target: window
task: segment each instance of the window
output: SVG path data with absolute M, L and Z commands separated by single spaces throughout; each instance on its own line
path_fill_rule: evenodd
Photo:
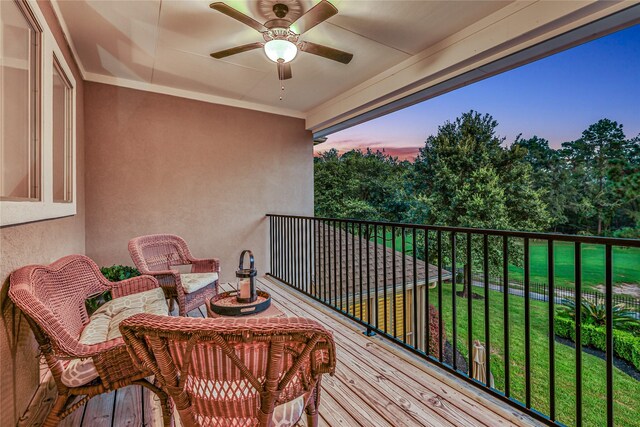
M 40 128 L 39 101 L 39 83 L 40 33 L 31 17 L 15 2 L 3 0 L 0 4 L 0 85 L 2 93 L 0 100 L 1 123 L 0 142 L 0 163 L 2 170 L 0 177 L 0 199 L 5 200 L 36 200 L 40 198 L 40 149 L 39 132 Z
M 71 138 L 71 128 L 72 124 L 71 119 L 72 101 L 71 99 L 72 89 L 71 85 L 54 54 L 53 69 L 53 101 L 52 118 L 53 130 L 52 134 L 53 138 L 53 202 L 70 202 L 72 197 L 72 178 L 71 167 L 72 161 Z
M 76 194 L 76 130 L 75 125 L 76 83 L 72 72 L 36 1 L 32 0 L 0 1 L 0 148 L 0 226 L 10 225 L 75 215 L 77 211 Z

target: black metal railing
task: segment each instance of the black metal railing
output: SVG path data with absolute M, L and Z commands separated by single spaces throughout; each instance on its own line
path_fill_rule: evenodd
M 546 263 L 545 293 L 556 296 L 557 249 L 562 248 L 565 255 L 571 251 L 573 296 L 583 296 L 584 248 L 602 251 L 602 282 L 604 286 L 606 351 L 602 375 L 605 413 L 595 424 L 614 425 L 614 325 L 613 320 L 614 252 L 640 249 L 640 240 L 409 224 L 269 214 L 270 275 L 362 325 L 367 334 L 378 334 L 548 424 L 582 424 L 584 420 L 582 326 L 584 313 L 580 303 L 575 304 L 575 350 L 555 343 L 556 298 L 538 299 L 531 297 L 539 287 L 531 284 L 531 263 Z M 502 283 L 510 283 L 510 269 L 521 268 L 523 279 L 522 292 L 501 292 L 492 281 L 498 276 Z M 575 359 L 569 388 L 565 372 L 557 379 L 558 350 L 566 357 L 568 350 Z M 562 403 L 568 394 L 574 394 L 570 411 L 558 409 L 558 393 L 562 393 Z M 482 350 L 475 356 L 473 350 L 483 348 L 486 359 L 481 361 Z M 458 266 L 463 266 L 462 278 L 456 273 Z M 563 388 L 558 390 L 558 380 L 563 380 Z M 549 361 L 542 365 L 539 358 Z

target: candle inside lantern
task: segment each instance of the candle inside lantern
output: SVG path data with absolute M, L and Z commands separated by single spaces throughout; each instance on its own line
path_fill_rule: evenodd
M 243 299 L 249 299 L 251 296 L 250 283 L 250 279 L 245 279 L 247 280 L 241 280 L 240 282 L 240 286 L 239 293 L 240 293 L 239 297 Z

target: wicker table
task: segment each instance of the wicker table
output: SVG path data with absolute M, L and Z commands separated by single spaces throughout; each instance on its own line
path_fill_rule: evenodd
M 229 316 L 220 314 L 213 311 L 210 306 L 211 304 L 211 300 L 206 304 L 207 312 L 207 316 L 210 318 L 222 318 L 226 317 L 233 318 L 268 318 L 285 317 L 285 314 L 280 310 L 272 303 L 266 310 L 253 314 L 248 314 L 237 316 Z M 235 302 L 235 297 L 229 297 L 228 300 L 230 304 L 241 306 L 251 306 L 248 304 L 241 304 Z

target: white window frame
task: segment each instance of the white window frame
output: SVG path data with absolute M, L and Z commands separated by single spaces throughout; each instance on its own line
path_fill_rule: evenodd
M 62 67 L 61 61 L 56 53 L 53 53 L 53 60 L 52 75 L 55 70 L 59 75 L 65 88 L 64 95 L 64 120 L 63 163 L 63 191 L 64 195 L 62 200 L 54 200 L 55 203 L 71 203 L 74 198 L 73 190 L 75 186 L 73 181 L 72 166 L 74 162 L 74 151 L 72 145 L 72 131 L 74 128 L 74 123 L 73 119 L 75 111 L 73 106 L 74 94 L 74 86 L 71 82 L 69 75 Z
M 76 128 L 76 105 L 77 91 L 76 80 L 41 11 L 35 0 L 23 0 L 16 3 L 21 7 L 26 8 L 26 12 L 31 15 L 42 30 L 40 39 L 39 80 L 41 90 L 39 102 L 40 106 L 39 118 L 40 134 L 40 200 L 0 200 L 0 226 L 4 226 L 77 215 L 77 167 Z M 69 122 L 70 133 L 71 160 L 70 165 L 71 201 L 65 202 L 53 202 L 53 69 L 55 59 L 71 85 L 71 101 Z

